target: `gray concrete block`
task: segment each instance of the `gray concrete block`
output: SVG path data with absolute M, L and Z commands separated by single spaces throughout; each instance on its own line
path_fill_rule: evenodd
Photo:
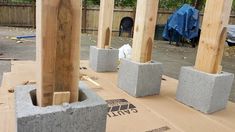
M 90 53 L 89 60 L 90 66 L 94 71 L 99 72 L 110 72 L 117 71 L 118 64 L 119 58 L 118 59 L 119 51 L 120 50 L 111 48 L 109 49 L 102 49 L 98 48 L 95 46 L 91 46 L 90 49 Z
M 76 102 L 70 104 L 66 103 L 62 105 L 55 106 L 41 107 L 35 106 L 36 98 L 36 92 L 35 85 L 21 86 L 17 88 L 15 93 L 16 107 L 17 131 L 20 132 L 105 132 L 106 126 L 106 118 L 108 110 L 108 107 L 105 101 L 95 94 L 95 93 L 88 89 L 86 85 L 82 82 L 80 82 L 80 98 L 81 102 Z
M 203 72 L 197 70 L 192 67 L 182 67 L 179 78 L 179 82 L 177 91 L 176 96 L 177 100 L 200 111 L 204 113 L 212 113 L 223 109 L 226 107 L 231 89 L 234 77 L 234 75 L 230 73 L 224 72 L 220 74 L 211 74 Z
M 118 87 L 123 90 L 127 92 L 129 94 L 135 97 L 141 97 L 153 95 L 161 93 L 160 92 L 160 91 L 162 76 L 163 72 L 162 63 L 152 61 L 152 63 L 140 63 L 134 62 L 130 60 L 124 59 L 122 59 L 121 62 L 118 75 Z

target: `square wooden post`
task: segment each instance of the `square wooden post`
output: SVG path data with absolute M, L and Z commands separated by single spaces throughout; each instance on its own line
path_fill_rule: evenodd
M 213 74 L 218 73 L 222 70 L 221 63 L 223 55 L 225 41 L 227 33 L 226 27 L 228 24 L 233 0 L 207 0 L 207 1 L 204 14 L 202 26 L 202 31 L 199 44 L 197 56 L 195 66 L 196 69 L 204 72 L 211 73 Z
M 176 99 L 180 102 L 194 108 L 195 109 L 207 114 L 216 112 L 225 109 L 227 104 L 227 101 L 229 97 L 234 77 L 234 75 L 230 73 L 226 72 L 220 72 L 222 69 L 220 65 L 222 60 L 223 52 L 225 41 L 227 30 L 226 32 L 226 27 L 228 23 L 232 4 L 232 0 L 207 0 L 202 27 L 202 31 L 200 40 L 198 50 L 195 67 L 182 67 L 180 73 L 178 86 L 176 94 Z
M 133 42 L 132 59 L 134 61 L 144 63 L 150 61 L 152 58 L 152 48 L 154 41 L 154 34 L 155 30 L 156 22 L 157 17 L 159 0 L 137 0 L 137 5 L 135 21 L 134 34 Z
M 152 49 L 154 41 L 154 34 L 157 16 L 159 0 L 137 0 L 137 5 L 135 21 L 134 34 L 133 43 L 132 56 L 131 60 L 129 59 L 121 59 L 118 75 L 118 87 L 126 92 L 132 96 L 137 97 L 142 97 L 154 95 L 159 94 L 160 92 L 161 83 L 163 70 L 162 67 L 162 63 L 158 62 L 152 60 Z
M 74 102 L 78 101 L 78 91 L 79 69 L 80 40 L 81 30 L 82 0 L 37 0 L 37 29 L 36 33 L 37 37 L 36 41 L 37 53 L 37 101 L 39 106 L 45 106 L 52 105 L 53 99 L 53 96 L 57 98 L 53 100 L 57 100 L 59 99 L 57 97 L 65 95 L 68 97 L 66 93 L 70 93 L 70 98 L 69 102 Z M 53 94 L 56 93 L 56 96 Z
M 109 48 L 111 45 L 112 28 L 113 18 L 114 2 L 114 1 L 115 0 L 100 0 L 100 6 L 99 19 L 98 36 L 98 42 L 97 47 L 100 48 Z

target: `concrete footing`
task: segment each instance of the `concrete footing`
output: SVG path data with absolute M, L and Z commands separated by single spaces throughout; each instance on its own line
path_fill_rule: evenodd
M 89 58 L 90 66 L 94 71 L 99 72 L 110 72 L 117 71 L 118 63 L 119 57 L 118 59 L 119 51 L 120 50 L 111 48 L 109 49 L 101 49 L 94 46 L 91 46 L 90 49 L 90 54 Z
M 123 90 L 125 91 L 132 96 L 137 97 L 141 97 L 153 95 L 158 94 L 160 93 L 160 89 L 162 77 L 163 72 L 162 63 L 157 62 L 153 61 L 150 63 L 140 63 L 134 62 L 130 60 L 126 59 L 122 59 L 121 62 L 119 71 L 118 76 L 118 87 Z
M 226 107 L 229 96 L 231 89 L 234 77 L 234 75 L 230 73 L 223 72 L 220 74 L 211 74 L 203 72 L 197 70 L 192 67 L 182 67 L 179 78 L 179 82 L 177 91 L 176 96 L 177 100 L 200 111 L 204 113 L 212 113 L 223 109 Z
M 64 104 L 60 106 L 56 106 L 40 107 L 36 106 L 35 101 L 36 103 L 36 90 L 34 85 L 24 86 L 19 86 L 16 90 L 15 94 L 16 106 L 17 130 L 19 132 L 78 132 L 76 131 L 83 132 L 105 132 L 106 126 L 106 119 L 108 108 L 106 102 L 89 89 L 87 87 L 84 83 L 80 82 L 80 102 L 73 103 L 69 104 Z

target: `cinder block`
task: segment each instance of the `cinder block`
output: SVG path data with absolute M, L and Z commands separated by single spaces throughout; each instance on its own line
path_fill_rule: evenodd
M 230 73 L 224 72 L 220 74 L 211 74 L 203 72 L 197 70 L 192 67 L 182 67 L 179 78 L 179 82 L 177 91 L 176 96 L 177 100 L 200 111 L 204 113 L 212 113 L 223 109 L 226 107 L 229 96 L 231 89 L 234 77 L 234 75 Z
M 16 107 L 17 131 L 20 132 L 105 132 L 106 126 L 106 118 L 108 110 L 108 107 L 105 101 L 98 96 L 93 92 L 87 88 L 87 87 L 84 83 L 80 82 L 80 102 L 72 103 L 70 104 L 66 103 L 62 105 L 55 106 L 41 107 L 35 106 L 36 94 L 36 90 L 34 85 L 24 86 L 20 86 L 17 88 L 15 93 Z
M 89 63 L 90 61 L 90 66 L 94 71 L 99 72 L 110 72 L 117 71 L 118 63 L 119 57 L 118 59 L 119 51 L 120 50 L 111 48 L 109 49 L 101 49 L 94 46 L 91 46 L 90 49 L 90 58 Z
M 118 87 L 123 90 L 127 92 L 129 94 L 135 97 L 140 97 L 153 95 L 158 94 L 160 93 L 160 89 L 162 77 L 163 72 L 162 63 L 157 62 L 153 61 L 150 63 L 139 63 L 126 59 L 122 59 L 121 62 L 119 71 L 118 76 Z

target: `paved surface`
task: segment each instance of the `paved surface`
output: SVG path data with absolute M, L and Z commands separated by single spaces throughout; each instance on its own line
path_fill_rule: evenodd
M 169 45 L 168 46 L 168 42 L 160 41 L 155 41 L 153 52 L 153 58 L 154 60 L 162 62 L 164 67 L 164 74 L 177 79 L 180 71 L 181 66 L 190 66 L 194 65 L 196 53 L 197 49 L 185 47 L 177 47 Z M 35 29 L 16 28 L 0 27 L 0 53 L 3 53 L 3 55 L 0 55 L 0 58 L 14 58 L 24 60 L 35 60 L 35 54 L 36 50 L 35 45 L 35 39 L 22 40 L 23 43 L 15 43 L 18 41 L 10 38 L 19 35 L 30 35 L 35 34 Z M 96 41 L 97 37 L 95 36 L 83 34 L 81 40 L 82 43 L 81 48 L 81 59 L 88 59 L 89 51 L 89 47 L 92 45 L 96 45 Z M 230 72 L 235 74 L 235 56 L 231 56 L 229 57 L 224 57 L 222 65 L 224 71 Z M 127 38 L 113 37 L 112 40 L 112 45 L 114 48 L 118 48 L 127 43 L 131 44 L 132 40 Z M 2 80 L 2 73 L 5 72 L 10 71 L 10 61 L 3 60 L 5 61 L 0 60 L 0 80 Z M 231 94 L 231 98 L 235 103 L 235 82 L 234 80 L 233 89 Z

